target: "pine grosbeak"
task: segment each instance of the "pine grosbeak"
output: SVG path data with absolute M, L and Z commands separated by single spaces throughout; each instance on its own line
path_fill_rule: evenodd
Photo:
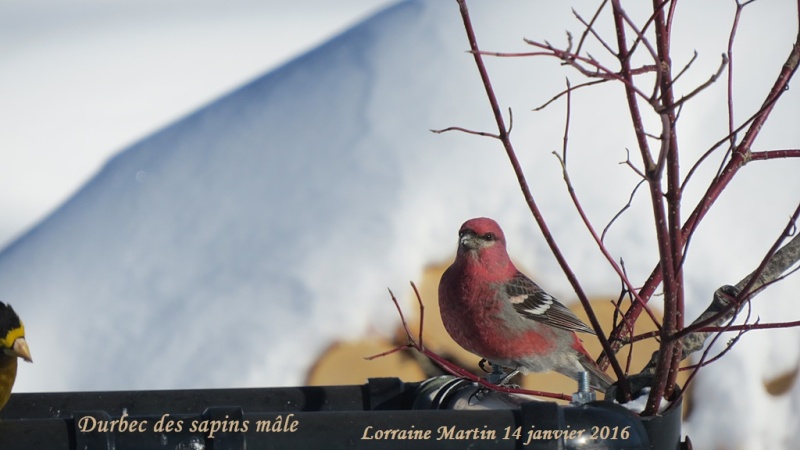
M 588 371 L 592 389 L 603 391 L 613 382 L 594 362 L 574 332 L 595 333 L 568 309 L 518 270 L 508 256 L 503 231 L 493 219 L 475 218 L 464 223 L 459 232 L 459 244 L 455 261 L 442 275 L 438 292 L 441 315 L 446 330 L 461 347 L 489 361 L 494 366 L 501 366 L 523 373 L 553 370 L 578 380 L 581 372 Z

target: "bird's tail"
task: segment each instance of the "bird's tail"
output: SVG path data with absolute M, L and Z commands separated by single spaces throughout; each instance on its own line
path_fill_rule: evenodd
M 590 375 L 590 387 L 595 390 L 602 392 L 605 392 L 610 385 L 613 384 L 613 380 L 604 372 L 600 368 L 588 355 L 582 352 L 579 352 L 578 360 L 581 365 Z

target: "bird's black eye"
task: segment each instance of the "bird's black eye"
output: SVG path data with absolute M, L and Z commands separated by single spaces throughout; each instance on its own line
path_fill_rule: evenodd
M 483 239 L 488 241 L 492 241 L 496 240 L 496 235 L 493 233 L 490 232 L 485 234 L 482 237 Z

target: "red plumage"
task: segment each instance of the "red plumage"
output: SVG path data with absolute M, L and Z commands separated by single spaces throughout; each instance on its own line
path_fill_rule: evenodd
M 507 254 L 505 237 L 500 227 L 493 219 L 475 218 L 464 223 L 459 232 L 459 244 L 456 259 L 443 275 L 439 285 L 439 305 L 444 326 L 453 339 L 465 349 L 495 364 L 525 373 L 553 370 L 576 379 L 582 371 L 590 372 L 590 384 L 595 389 L 603 391 L 613 382 L 594 362 L 577 337 L 576 332 L 594 333 L 569 310 L 517 269 Z

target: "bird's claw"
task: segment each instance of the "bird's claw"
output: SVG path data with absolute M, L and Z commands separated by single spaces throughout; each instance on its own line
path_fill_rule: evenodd
M 487 374 L 486 378 L 488 382 L 497 385 L 502 385 L 502 382 L 506 380 L 506 378 L 505 373 L 500 373 L 498 374 L 494 372 Z
M 492 367 L 492 371 L 487 375 L 486 379 L 491 383 L 497 385 L 511 387 L 510 382 L 512 378 L 519 374 L 519 370 L 514 370 L 508 374 L 503 370 L 502 366 L 496 363 L 489 362 Z M 479 365 L 485 372 L 485 364 L 486 360 L 482 360 Z
M 520 387 L 517 385 L 509 383 L 514 377 L 520 373 L 518 369 L 513 370 L 509 373 L 505 373 L 500 365 L 492 364 L 493 368 L 493 371 L 487 375 L 487 381 L 493 384 L 501 386 L 514 388 L 515 387 Z

